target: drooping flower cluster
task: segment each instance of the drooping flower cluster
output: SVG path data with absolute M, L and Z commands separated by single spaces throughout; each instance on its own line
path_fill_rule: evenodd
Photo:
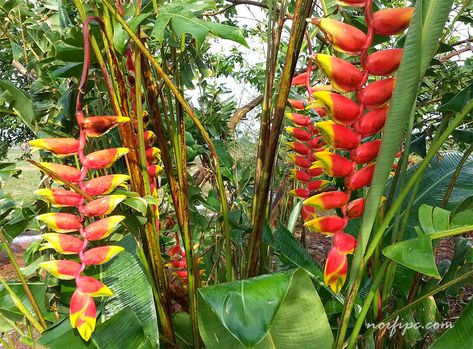
M 85 197 L 74 191 L 57 187 L 50 189 L 45 188 L 35 191 L 41 198 L 57 208 L 75 207 L 78 213 L 50 212 L 36 217 L 55 232 L 43 234 L 42 238 L 47 241 L 42 247 L 44 249 L 51 248 L 64 255 L 75 255 L 75 259 L 58 259 L 41 263 L 40 267 L 61 280 L 75 280 L 76 288 L 70 302 L 70 320 L 72 328 L 77 328 L 80 334 L 85 340 L 89 339 L 95 328 L 96 318 L 96 308 L 93 297 L 112 296 L 112 291 L 100 281 L 83 273 L 87 266 L 104 264 L 124 249 L 119 246 L 104 246 L 89 248 L 89 242 L 105 239 L 125 217 L 120 215 L 94 220 L 97 217 L 105 216 L 111 213 L 119 203 L 126 199 L 125 195 L 108 195 L 118 186 L 129 180 L 129 175 L 115 174 L 96 177 L 90 176 L 89 170 L 99 170 L 108 168 L 123 155 L 127 153 L 128 148 L 112 148 L 85 154 L 84 149 L 87 137 L 97 137 L 104 134 L 121 122 L 126 122 L 129 118 L 113 116 L 96 116 L 85 118 L 82 113 L 77 113 L 77 119 L 80 129 L 79 140 L 67 138 L 47 138 L 33 140 L 29 142 L 32 147 L 50 151 L 57 156 L 78 155 L 82 166 L 81 170 L 71 166 L 53 163 L 41 163 L 44 167 L 55 174 L 58 178 L 78 186 L 87 195 L 94 199 L 87 202 Z M 56 179 L 57 184 L 61 185 L 65 183 Z M 86 226 L 86 219 L 90 222 Z
M 87 266 L 104 264 L 124 249 L 119 246 L 102 246 L 89 248 L 89 244 L 108 237 L 125 217 L 121 215 L 106 216 L 112 213 L 119 203 L 126 199 L 126 195 L 113 195 L 113 191 L 131 178 L 126 174 L 104 174 L 119 158 L 128 153 L 129 148 L 112 148 L 85 153 L 88 139 L 102 136 L 121 123 L 129 122 L 130 118 L 121 116 L 85 116 L 82 109 L 82 100 L 88 75 L 90 62 L 88 32 L 88 26 L 92 20 L 101 20 L 95 17 L 91 17 L 84 22 L 84 68 L 77 95 L 76 106 L 76 118 L 79 128 L 79 139 L 65 138 L 48 138 L 32 140 L 28 143 L 33 147 L 46 150 L 59 157 L 78 155 L 81 168 L 55 163 L 42 163 L 41 167 L 59 185 L 65 185 L 67 189 L 59 187 L 39 189 L 36 193 L 53 206 L 59 208 L 75 208 L 76 213 L 52 212 L 40 215 L 38 219 L 46 224 L 55 233 L 47 233 L 42 235 L 45 242 L 43 249 L 51 248 L 64 255 L 71 255 L 73 259 L 63 259 L 51 260 L 40 264 L 40 267 L 61 280 L 75 280 L 76 288 L 70 300 L 70 320 L 72 328 L 77 328 L 82 338 L 89 340 L 95 329 L 96 321 L 96 307 L 93 297 L 112 296 L 112 290 L 94 277 L 83 275 Z M 79 187 L 79 192 L 71 190 L 71 184 Z
M 333 246 L 327 257 L 324 273 L 324 282 L 331 287 L 334 292 L 339 292 L 344 284 L 348 268 L 347 254 L 352 253 L 357 241 L 350 235 L 343 232 L 349 220 L 362 216 L 365 200 L 361 192 L 357 194 L 358 199 L 352 200 L 352 193 L 370 185 L 375 167 L 375 163 L 381 144 L 381 132 L 385 123 L 390 100 L 397 80 L 392 76 L 398 69 L 402 56 L 403 49 L 388 49 L 368 54 L 375 34 L 387 36 L 402 33 L 408 26 L 414 11 L 412 7 L 387 9 L 372 12 L 372 0 L 344 0 L 339 2 L 341 5 L 364 8 L 366 22 L 368 29 L 366 33 L 348 24 L 328 18 L 313 18 L 308 21 L 320 29 L 335 51 L 348 56 L 355 56 L 359 59 L 361 70 L 354 64 L 345 59 L 324 54 L 315 54 L 310 57 L 330 81 L 330 86 L 319 86 L 311 87 L 307 84 L 310 98 L 308 102 L 289 100 L 290 105 L 295 109 L 309 109 L 316 115 L 316 121 L 312 124 L 312 119 L 302 114 L 289 114 L 289 118 L 299 127 L 286 129 L 300 143 L 290 143 L 289 147 L 299 155 L 290 155 L 292 162 L 303 170 L 292 170 L 295 178 L 307 187 L 294 190 L 292 194 L 305 199 L 302 213 L 305 225 L 311 231 L 333 236 Z M 333 182 L 317 178 L 323 175 L 327 178 L 339 178 L 339 188 L 335 190 L 321 189 Z M 316 217 L 316 209 L 324 211 L 338 209 L 339 215 L 332 214 Z M 311 185 L 314 181 L 313 177 L 317 177 L 315 182 L 324 184 L 318 187 Z

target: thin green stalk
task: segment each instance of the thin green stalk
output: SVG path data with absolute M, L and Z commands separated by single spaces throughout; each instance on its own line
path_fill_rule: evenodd
M 14 346 L 11 345 L 7 343 L 7 340 L 6 342 L 0 334 L 0 345 L 1 343 L 3 347 L 7 349 L 15 349 Z
M 433 141 L 427 154 L 413 175 L 406 184 L 385 216 L 382 222 L 376 232 L 364 256 L 360 267 L 356 270 L 355 279 L 346 302 L 342 318 L 342 323 L 338 334 L 337 347 L 341 349 L 348 326 L 348 324 L 359 288 L 363 274 L 370 258 L 383 237 L 385 232 L 396 213 L 401 207 L 404 200 L 410 193 L 415 184 L 420 178 L 432 159 L 450 135 L 459 125 L 462 121 L 473 109 L 473 98 L 451 122 L 449 126 Z
M 20 269 L 15 257 L 12 252 L 8 243 L 3 233 L 2 229 L 0 229 L 0 241 L 7 254 L 21 284 L 33 308 L 35 312 L 42 327 L 45 329 L 47 328 L 47 324 L 39 307 L 23 274 Z
M 0 312 L 0 318 L 4 320 L 3 321 L 7 322 L 21 337 L 25 336 L 25 335 L 22 331 L 16 324 L 15 322 L 6 317 L 2 314 Z
M 469 278 L 469 277 L 473 276 L 473 270 L 472 270 L 446 283 L 435 288 L 424 294 L 415 300 L 383 319 L 383 322 L 386 323 L 396 318 L 406 311 L 416 306 L 422 302 L 426 299 L 433 296 L 438 293 L 456 284 L 457 283 Z M 370 335 L 375 331 L 372 327 L 363 335 L 366 336 Z
M 41 333 L 45 331 L 46 328 L 42 326 L 31 313 L 10 287 L 3 277 L 3 276 L 0 275 L 0 282 L 10 296 L 14 304 L 19 310 L 26 318 L 35 327 L 37 331 Z
M 356 348 L 355 347 L 358 335 L 364 322 L 364 320 L 377 293 L 384 276 L 384 272 L 391 261 L 386 259 L 381 266 L 378 272 L 375 274 L 376 276 L 365 299 L 360 313 L 355 324 L 348 343 L 348 349 Z
M 213 162 L 213 167 L 219 192 L 223 221 L 223 235 L 225 236 L 226 244 L 227 259 L 231 260 L 232 243 L 231 240 L 230 223 L 228 215 L 228 207 L 225 189 L 218 156 L 216 149 L 210 136 L 191 107 L 169 77 L 163 70 L 152 54 L 151 54 L 129 26 L 119 15 L 113 6 L 107 0 L 102 3 L 109 9 L 112 14 L 130 36 L 135 43 L 137 48 L 149 61 L 159 76 L 170 89 L 185 111 L 197 127 L 209 148 Z
M 376 246 L 380 241 L 385 231 L 389 225 L 395 214 L 401 207 L 402 203 L 416 183 L 420 178 L 432 159 L 436 154 L 454 130 L 459 126 L 462 121 L 473 109 L 473 100 L 472 98 L 464 108 L 451 122 L 444 132 L 433 142 L 427 154 L 413 175 L 406 184 L 402 191 L 399 195 L 386 215 L 380 227 L 376 232 L 372 241 L 365 255 L 365 259 L 369 258 L 372 254 Z
M 452 176 L 452 178 L 450 182 L 442 202 L 441 207 L 445 208 L 449 200 L 454 187 L 457 180 L 460 174 L 462 169 L 469 157 L 473 152 L 473 143 L 465 152 L 462 157 L 455 171 Z

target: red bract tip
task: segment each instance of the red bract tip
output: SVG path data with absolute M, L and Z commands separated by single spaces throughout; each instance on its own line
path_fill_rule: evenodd
M 329 42 L 331 42 L 335 50 L 352 55 L 356 55 L 362 52 L 367 39 L 366 35 L 360 30 L 355 27 L 342 22 L 327 18 L 313 18 L 310 23 L 317 25 L 322 31 Z
M 307 72 L 302 73 L 293 77 L 291 84 L 293 86 L 301 86 L 305 85 L 309 78 L 310 72 L 307 71 Z
M 367 200 L 364 198 L 359 198 L 348 203 L 347 208 L 347 216 L 351 219 L 360 217 L 363 215 L 365 202 Z
M 385 50 L 382 50 L 369 55 L 366 60 L 365 68 L 371 75 L 386 76 L 392 75 L 396 72 L 400 65 L 403 53 L 403 49 L 389 49 Z
M 371 141 L 360 145 L 349 153 L 352 160 L 359 164 L 364 164 L 369 162 L 373 160 L 377 157 L 381 144 L 381 139 L 376 139 L 378 140 Z
M 369 112 L 360 117 L 353 125 L 354 130 L 358 133 L 364 138 L 365 137 L 371 136 L 379 132 L 384 126 L 387 118 L 388 108 L 377 109 Z
M 304 101 L 300 100 L 289 99 L 287 100 L 291 107 L 296 110 L 304 110 L 306 105 L 306 103 Z
M 391 8 L 383 9 L 378 11 L 373 14 L 373 18 L 370 24 L 375 30 L 375 34 L 388 36 L 389 35 L 395 35 L 400 33 L 404 31 L 409 25 L 415 10 L 415 7 L 407 7 L 405 8 Z
M 356 246 L 356 239 L 352 236 L 348 234 L 341 232 L 334 235 L 333 244 L 335 249 L 336 248 L 337 249 L 339 253 L 346 254 L 352 254 Z
M 369 110 L 377 109 L 383 106 L 388 103 L 392 96 L 396 82 L 396 78 L 388 78 L 371 83 L 357 93 L 357 100 L 361 103 Z
M 371 183 L 375 168 L 375 164 L 373 163 L 368 165 L 367 165 L 356 172 L 345 180 L 345 185 L 348 189 L 355 190 L 362 188 L 362 187 L 370 185 Z

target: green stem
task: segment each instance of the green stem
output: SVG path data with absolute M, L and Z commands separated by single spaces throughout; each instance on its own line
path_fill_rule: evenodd
M 348 324 L 355 301 L 364 271 L 370 258 L 373 254 L 381 240 L 385 232 L 396 213 L 401 207 L 402 203 L 421 176 L 429 164 L 432 159 L 450 135 L 459 125 L 462 121 L 473 109 L 473 98 L 451 122 L 449 126 L 432 143 L 429 151 L 413 175 L 409 180 L 385 216 L 382 222 L 376 232 L 363 258 L 361 265 L 356 271 L 355 279 L 346 303 L 342 317 L 342 324 L 338 335 L 337 348 L 341 348 L 343 344 L 345 334 L 348 327 Z
M 19 298 L 16 294 L 10 287 L 3 277 L 4 276 L 0 276 L 0 282 L 3 286 L 10 296 L 14 304 L 19 310 L 26 318 L 35 327 L 37 331 L 41 333 L 44 332 L 46 328 L 41 325 L 31 313 Z
M 445 208 L 449 200 L 454 187 L 457 180 L 460 174 L 462 169 L 469 157 L 473 152 L 473 143 L 466 151 L 460 161 L 455 171 L 452 176 L 451 180 L 448 187 L 441 205 L 442 208 Z
M 22 273 L 14 255 L 13 254 L 7 241 L 4 235 L 2 230 L 0 230 L 0 239 L 1 243 L 5 250 L 16 273 L 19 280 L 35 312 L 42 327 L 45 329 L 48 327 L 42 313 L 35 299 L 23 274 Z
M 363 324 L 364 320 L 377 293 L 384 276 L 384 272 L 391 261 L 386 259 L 376 274 L 376 276 L 364 301 L 363 306 L 355 324 L 348 343 L 348 349 L 355 348 L 357 338 Z

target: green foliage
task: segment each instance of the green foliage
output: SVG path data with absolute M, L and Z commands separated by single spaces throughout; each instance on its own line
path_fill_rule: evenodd
M 199 326 L 203 340 L 207 348 L 273 348 L 277 347 L 292 348 L 300 348 L 304 346 L 310 346 L 316 343 L 322 347 L 327 348 L 332 345 L 333 339 L 323 306 L 306 273 L 301 270 L 297 269 L 288 272 L 269 275 L 251 279 L 208 287 L 200 290 Z

